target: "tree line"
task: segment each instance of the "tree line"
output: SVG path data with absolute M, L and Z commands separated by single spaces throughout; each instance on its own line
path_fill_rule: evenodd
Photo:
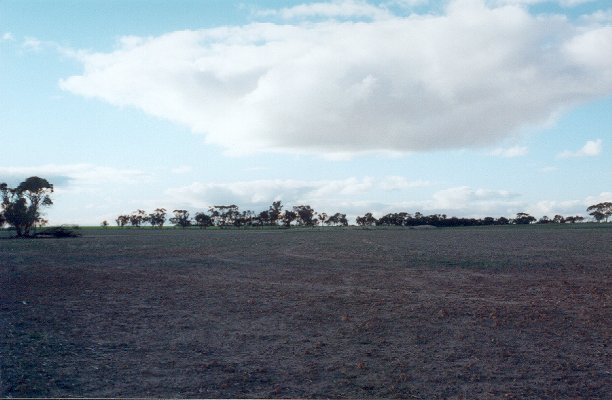
M 324 212 L 318 212 L 308 205 L 302 205 L 294 206 L 290 209 L 285 209 L 281 201 L 274 201 L 269 208 L 258 213 L 250 210 L 241 211 L 237 205 L 219 205 L 210 207 L 207 212 L 198 212 L 192 217 L 189 211 L 182 209 L 173 210 L 171 215 L 163 208 L 157 208 L 151 214 L 139 209 L 129 214 L 119 215 L 115 220 L 117 227 L 140 227 L 147 224 L 161 229 L 167 221 L 174 226 L 185 228 L 195 226 L 204 229 L 210 227 L 228 228 L 276 226 L 280 227 L 303 226 L 307 227 L 322 226 L 348 226 L 349 222 L 345 213 L 328 214 Z M 424 215 L 419 212 L 413 214 L 406 212 L 389 213 L 377 218 L 370 211 L 362 216 L 357 216 L 355 220 L 356 225 L 364 227 L 375 226 L 402 226 L 406 227 L 427 225 L 439 227 L 505 225 L 550 224 L 558 224 L 583 222 L 585 218 L 579 215 L 573 216 L 556 215 L 552 217 L 544 216 L 539 219 L 527 213 L 520 212 L 513 218 L 500 217 L 468 218 L 449 217 L 445 214 Z M 612 214 L 612 202 L 606 202 L 590 206 L 587 210 L 596 222 L 607 221 Z M 109 226 L 108 221 L 103 221 L 102 226 Z
M 221 205 L 209 207 L 208 212 L 197 212 L 192 218 L 189 211 L 182 209 L 173 210 L 171 215 L 163 208 L 157 208 L 151 214 L 139 209 L 132 213 L 118 216 L 114 222 L 120 227 L 140 227 L 146 224 L 161 229 L 167 221 L 175 226 L 182 227 L 196 226 L 200 228 L 215 227 L 224 228 L 228 227 L 301 226 L 311 227 L 324 225 L 329 226 L 348 226 L 349 222 L 345 214 L 339 212 L 332 214 L 315 211 L 310 205 L 300 205 L 285 209 L 281 201 L 274 201 L 269 208 L 258 213 L 250 210 L 241 211 L 237 205 Z M 36 235 L 36 228 L 44 226 L 49 222 L 42 216 L 42 209 L 54 205 L 51 196 L 54 190 L 53 185 L 43 178 L 31 176 L 12 189 L 5 183 L 0 183 L 0 228 L 7 224 L 15 230 L 17 237 L 31 237 Z M 439 227 L 522 224 L 576 223 L 585 220 L 582 216 L 566 216 L 556 215 L 551 218 L 544 216 L 538 220 L 527 213 L 517 213 L 516 217 L 509 219 L 504 217 L 466 218 L 448 217 L 444 214 L 423 215 L 419 212 L 412 214 L 405 212 L 383 214 L 380 218 L 376 218 L 370 212 L 356 218 L 355 223 L 359 226 L 409 226 L 430 225 Z M 612 214 L 612 202 L 602 202 L 588 207 L 587 212 L 597 222 L 607 222 Z M 60 237 L 74 235 L 68 228 L 39 232 L 38 235 Z M 109 226 L 108 221 L 103 221 L 102 226 Z
M 140 209 L 128 214 L 119 215 L 115 220 L 116 226 L 121 227 L 131 226 L 138 227 L 147 224 L 161 229 L 167 221 L 176 226 L 184 228 L 191 226 L 196 226 L 200 228 L 217 227 L 221 228 L 236 227 L 253 227 L 276 226 L 286 227 L 295 226 L 316 226 L 320 225 L 333 226 L 348 226 L 349 222 L 344 213 L 327 214 L 323 212 L 318 213 L 310 205 L 302 205 L 294 206 L 290 209 L 285 209 L 281 201 L 274 201 L 269 208 L 258 213 L 251 210 L 240 211 L 239 207 L 235 205 L 220 205 L 209 207 L 208 212 L 196 212 L 192 218 L 189 211 L 181 209 L 174 210 L 170 216 L 165 208 L 157 208 L 151 214 Z M 109 226 L 108 221 L 103 221 L 101 226 Z

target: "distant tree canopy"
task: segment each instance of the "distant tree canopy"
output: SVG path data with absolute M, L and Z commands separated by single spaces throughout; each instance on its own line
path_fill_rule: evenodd
M 162 208 L 157 208 L 153 213 L 149 214 L 148 219 L 149 223 L 154 227 L 158 227 L 161 229 L 166 221 L 166 209 Z
M 191 225 L 191 221 L 188 210 L 174 210 L 173 213 L 174 213 L 174 217 L 170 218 L 170 222 L 174 224 L 176 226 L 180 226 L 181 228 L 185 228 Z
M 530 224 L 537 221 L 535 217 L 532 216 L 527 213 L 522 213 L 522 212 L 516 214 L 516 218 L 514 220 L 515 224 L 519 224 L 523 225 L 524 224 Z
M 598 222 L 605 220 L 605 222 L 608 222 L 609 217 L 612 216 L 612 202 L 603 202 L 593 205 L 592 205 L 587 208 L 587 212 Z
M 294 226 L 310 227 L 319 226 L 349 226 L 349 221 L 344 213 L 339 213 L 328 214 L 324 212 L 316 212 L 310 205 L 300 205 L 294 206 L 290 209 L 285 209 L 281 201 L 274 201 L 270 207 L 258 213 L 250 210 L 241 211 L 237 205 L 217 205 L 209 207 L 208 212 L 196 212 L 192 220 L 187 210 L 173 210 L 174 216 L 169 220 L 175 226 L 185 228 L 193 225 L 203 229 L 210 227 L 226 228 L 247 227 L 281 227 L 288 228 Z M 425 215 L 419 212 L 413 214 L 406 212 L 389 213 L 376 218 L 370 211 L 362 216 L 357 216 L 355 220 L 356 225 L 363 227 L 380 226 L 402 226 L 406 227 L 428 225 L 439 227 L 505 225 L 514 224 L 518 225 L 560 223 L 574 223 L 584 221 L 584 216 L 566 216 L 556 215 L 551 218 L 544 216 L 538 220 L 533 216 L 524 212 L 517 213 L 514 218 L 499 217 L 469 218 L 448 217 L 444 214 Z M 148 222 L 151 226 L 161 228 L 165 220 L 166 209 L 159 208 L 147 216 L 143 210 L 138 210 L 128 215 L 119 215 L 116 220 L 117 225 L 121 227 L 127 226 L 140 227 L 142 223 Z M 603 207 L 593 208 L 594 212 L 601 212 L 605 216 L 604 212 L 610 213 L 610 209 Z M 601 203 L 605 206 L 612 203 Z
M 32 236 L 33 228 L 44 225 L 47 221 L 41 217 L 41 208 L 51 206 L 53 203 L 50 194 L 53 193 L 53 186 L 45 179 L 39 177 L 33 176 L 20 183 L 16 188 L 11 188 L 5 183 L 0 183 L 0 193 L 2 197 L 2 215 L 1 220 L 14 227 L 18 237 L 28 237 Z
M 213 220 L 211 216 L 203 212 L 199 212 L 197 213 L 196 213 L 194 218 L 197 226 L 201 228 L 206 228 L 212 226 L 213 226 Z

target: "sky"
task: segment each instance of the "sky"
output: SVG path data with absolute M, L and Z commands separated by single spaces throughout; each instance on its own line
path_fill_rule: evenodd
M 587 216 L 586 206 L 612 199 L 612 6 L 608 0 L 429 0 L 332 1 L 124 0 L 54 1 L 0 0 L 0 181 L 14 186 L 29 176 L 42 176 L 54 184 L 54 205 L 44 211 L 50 224 L 97 225 L 138 209 L 186 209 L 195 214 L 213 205 L 230 204 L 259 212 L 278 199 L 287 207 L 306 204 L 323 213 L 345 212 L 350 219 L 371 211 L 376 216 L 402 211 L 465 217 L 511 217 L 520 212 L 552 217 L 556 214 Z

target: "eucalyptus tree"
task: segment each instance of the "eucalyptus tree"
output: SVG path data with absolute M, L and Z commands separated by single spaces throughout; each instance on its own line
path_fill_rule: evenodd
M 314 218 L 315 212 L 309 205 L 299 205 L 293 207 L 293 211 L 297 216 L 297 220 L 300 225 L 307 226 L 314 226 L 319 221 Z
M 179 226 L 184 229 L 185 228 L 191 225 L 191 221 L 189 213 L 187 210 L 174 210 L 173 213 L 174 213 L 174 217 L 170 218 L 170 222 L 174 224 L 175 226 Z
M 130 224 L 134 227 L 138 227 L 139 228 L 142 224 L 147 222 L 149 219 L 145 211 L 140 209 L 134 211 L 129 217 Z
M 608 218 L 612 215 L 612 202 L 602 202 L 597 204 L 589 206 L 586 211 L 598 222 L 600 222 L 605 219 L 605 222 L 608 222 Z
M 377 218 L 373 217 L 372 213 L 368 212 L 363 216 L 357 216 L 356 221 L 357 225 L 362 226 L 372 226 L 377 224 Z
M 280 200 L 278 201 L 274 201 L 271 206 L 270 206 L 268 211 L 269 221 L 271 225 L 276 225 L 278 221 L 282 220 L 283 216 L 282 212 L 283 208 L 282 202 Z
M 53 185 L 43 178 L 33 176 L 20 183 L 16 188 L 9 188 L 6 183 L 0 183 L 0 191 L 2 198 L 3 217 L 7 223 L 15 228 L 18 237 L 27 237 L 31 236 L 32 228 L 44 221 L 41 215 L 41 208 L 51 206 L 53 202 L 50 195 L 53 193 Z
M 296 220 L 298 217 L 297 213 L 293 211 L 287 210 L 286 209 L 282 215 L 282 219 L 283 226 L 284 226 L 288 228 L 290 227 L 292 222 Z
M 194 221 L 195 219 L 196 225 L 201 228 L 200 229 L 209 227 L 214 225 L 213 220 L 210 215 L 207 214 L 203 212 L 199 212 L 195 214 Z
M 156 227 L 156 226 L 162 229 L 164 224 L 166 221 L 166 209 L 164 208 L 158 208 L 154 210 L 154 212 L 149 214 L 148 216 L 148 220 L 151 225 L 151 226 Z

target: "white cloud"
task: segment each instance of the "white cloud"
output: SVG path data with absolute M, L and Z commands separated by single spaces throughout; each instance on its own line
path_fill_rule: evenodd
M 44 43 L 41 41 L 35 38 L 31 37 L 26 37 L 23 41 L 22 45 L 25 49 L 33 51 L 36 51 L 40 50 Z
M 84 65 L 84 73 L 61 80 L 60 87 L 75 94 L 101 99 L 114 105 L 136 107 L 151 115 L 177 122 L 205 135 L 207 141 L 235 154 L 262 151 L 274 151 L 342 155 L 373 151 L 409 152 L 440 149 L 491 146 L 515 135 L 521 128 L 545 123 L 573 105 L 612 93 L 612 40 L 610 27 L 583 27 L 558 16 L 532 16 L 521 6 L 488 7 L 479 1 L 451 1 L 444 15 L 395 16 L 358 22 L 332 20 L 286 24 L 258 23 L 235 27 L 178 31 L 151 38 L 123 38 L 115 51 L 107 53 L 72 52 Z M 358 6 L 380 8 L 356 1 L 318 3 L 318 15 L 331 7 L 341 11 Z M 309 14 L 312 5 L 293 9 L 293 13 Z
M 57 188 L 69 186 L 70 187 L 95 186 L 104 183 L 131 184 L 146 181 L 150 179 L 148 175 L 141 171 L 134 169 L 123 169 L 85 164 L 71 164 L 67 165 L 49 164 L 44 165 L 27 167 L 0 167 L 0 175 L 3 179 L 16 180 L 20 181 L 30 176 L 39 176 L 44 177 Z
M 545 3 L 555 3 L 565 8 L 569 8 L 577 6 L 583 4 L 592 2 L 595 0 L 489 0 L 488 3 L 498 5 L 520 5 L 527 6 Z
M 610 78 L 612 74 L 609 67 L 612 60 L 612 26 L 599 27 L 589 30 L 574 37 L 566 43 L 563 50 L 567 53 L 567 55 L 585 68 L 595 71 L 606 71 L 602 68 L 608 67 L 606 77 Z
M 585 217 L 589 217 L 586 208 L 594 204 L 603 202 L 612 201 L 612 192 L 602 192 L 598 195 L 592 196 L 588 196 L 582 199 L 566 200 L 541 200 L 532 205 L 527 208 L 528 212 L 534 215 L 541 216 L 546 215 L 551 217 L 557 214 L 564 215 L 581 215 Z
M 427 205 L 427 209 L 448 210 L 479 210 L 482 212 L 499 208 L 501 205 L 510 206 L 516 205 L 515 199 L 518 195 L 505 190 L 475 189 L 465 186 L 441 190 L 433 194 L 433 199 Z
M 597 139 L 595 140 L 591 140 L 586 142 L 584 146 L 578 150 L 574 151 L 565 150 L 557 155 L 558 158 L 588 157 L 592 157 L 596 156 L 600 154 L 602 150 L 602 139 Z
M 15 40 L 14 35 L 10 32 L 6 32 L 2 34 L 1 39 L 3 41 L 13 41 Z
M 562 7 L 573 7 L 584 4 L 593 2 L 595 0 L 560 0 L 559 2 Z
M 508 148 L 498 148 L 491 152 L 492 155 L 501 157 L 506 158 L 512 158 L 517 157 L 524 156 L 528 154 L 528 148 L 521 146 L 515 146 Z
M 576 214 L 577 209 L 579 214 L 584 212 L 583 202 L 579 200 L 569 200 L 565 201 L 551 200 L 542 200 L 529 207 L 526 211 L 530 214 L 540 217 L 545 215 L 552 218 L 555 214 L 566 215 Z
M 337 18 L 362 17 L 378 19 L 383 18 L 389 18 L 391 15 L 383 8 L 369 4 L 365 1 L 353 0 L 337 0 L 329 2 L 319 2 L 306 4 L 302 4 L 277 10 L 275 9 L 262 10 L 256 13 L 261 16 L 279 16 L 285 19 L 290 19 L 316 17 Z
M 346 213 L 352 222 L 357 215 L 370 212 L 379 217 L 387 213 L 404 211 L 412 213 L 419 211 L 428 214 L 441 213 L 458 216 L 510 216 L 527 209 L 527 203 L 519 199 L 519 195 L 506 190 L 476 189 L 467 186 L 448 188 L 434 192 L 430 198 L 409 200 L 397 200 L 401 198 L 416 198 L 414 189 L 431 185 L 427 182 L 417 181 L 412 182 L 403 177 L 390 176 L 380 179 L 366 177 L 361 179 L 351 178 L 340 180 L 301 181 L 297 180 L 266 180 L 218 183 L 203 183 L 197 182 L 190 185 L 167 190 L 165 204 L 192 209 L 207 209 L 210 205 L 235 204 L 244 209 L 259 211 L 267 208 L 273 201 L 281 200 L 286 207 L 302 204 L 308 204 L 318 211 Z M 383 202 L 371 199 L 380 198 L 381 191 L 389 194 Z M 399 196 L 390 194 L 397 191 L 401 191 Z
M 580 18 L 583 23 L 595 25 L 608 25 L 612 23 L 612 9 L 605 10 L 599 10 L 587 15 L 582 15 Z
M 281 200 L 288 204 L 296 205 L 302 203 L 332 207 L 336 207 L 342 204 L 350 204 L 355 201 L 363 201 L 363 197 L 375 193 L 405 190 L 427 186 L 429 182 L 419 181 L 410 181 L 404 177 L 392 176 L 376 180 L 370 177 L 365 177 L 360 179 L 353 177 L 340 180 L 315 180 L 311 181 L 297 180 L 262 180 L 221 183 L 206 183 L 196 182 L 190 185 L 181 187 L 168 189 L 166 193 L 173 202 L 192 207 L 205 208 L 212 205 L 234 203 L 240 206 L 256 208 L 265 208 L 274 201 Z
M 379 182 L 380 189 L 387 191 L 402 190 L 412 188 L 416 188 L 429 186 L 432 184 L 428 181 L 419 180 L 415 181 L 411 181 L 404 177 L 400 176 L 390 176 L 383 179 Z
M 604 202 L 611 202 L 612 200 L 612 192 L 602 192 L 598 195 L 594 196 L 589 196 L 584 200 L 583 204 L 587 206 L 588 206 Z

